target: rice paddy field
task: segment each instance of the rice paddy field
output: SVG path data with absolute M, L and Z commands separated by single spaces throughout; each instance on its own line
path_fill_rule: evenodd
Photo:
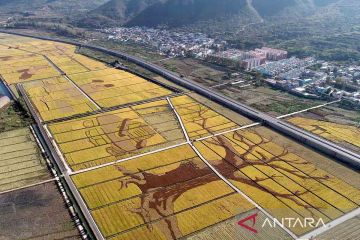
M 23 50 L 40 54 L 45 56 L 61 70 L 66 74 L 71 74 L 90 71 L 95 70 L 99 70 L 108 68 L 105 64 L 94 60 L 85 56 L 76 53 L 76 47 L 68 44 L 46 41 L 34 40 L 29 42 L 28 42 L 17 45 L 15 47 Z
M 95 105 L 67 79 L 63 77 L 57 77 L 25 83 L 24 82 L 23 86 L 30 100 L 43 121 L 48 121 L 84 113 L 96 111 L 98 107 Z
M 302 157 L 265 138 L 253 131 L 239 131 L 233 132 L 194 143 L 196 147 L 205 158 L 225 177 L 239 189 L 256 202 L 273 216 L 279 219 L 287 217 L 301 218 L 312 217 L 328 222 L 337 218 L 359 207 L 360 201 L 360 190 L 316 166 Z M 298 236 L 300 236 L 313 229 L 309 228 L 289 226 L 290 230 Z
M 60 75 L 46 59 L 44 56 L 16 49 L 0 46 L 0 75 L 5 81 L 8 85 L 39 79 L 48 78 Z
M 277 226 L 271 226 L 267 224 L 264 227 L 263 224 L 267 218 L 265 214 L 261 212 L 257 208 L 247 212 L 236 216 L 230 219 L 215 225 L 207 228 L 202 231 L 197 232 L 184 239 L 191 240 L 217 240 L 221 239 L 234 240 L 244 239 L 251 240 L 273 240 L 271 239 L 288 240 L 293 239 L 290 235 L 285 232 L 281 227 Z M 249 216 L 254 216 L 252 215 L 256 214 L 256 221 L 253 226 L 250 219 L 248 225 L 257 230 L 257 234 L 245 228 L 239 227 L 238 222 L 244 219 Z
M 295 117 L 291 119 L 290 118 L 289 122 L 306 130 L 310 132 L 337 143 L 343 143 L 346 145 L 353 145 L 352 149 L 356 147 L 360 151 L 360 139 L 359 137 L 360 133 L 360 129 L 359 127 L 340 124 L 329 122 L 299 117 Z
M 110 162 L 154 149 L 172 145 L 184 141 L 184 137 L 176 117 L 166 100 L 161 100 L 155 102 L 103 113 L 59 123 L 50 124 L 49 129 L 69 165 L 74 171 L 95 166 Z
M 0 133 L 0 192 L 2 192 L 40 182 L 52 178 L 48 171 L 46 163 L 39 151 L 38 147 L 33 136 L 28 128 L 24 128 L 7 132 Z
M 126 71 L 111 68 L 90 58 L 77 54 L 74 46 L 53 42 L 0 34 L 0 75 L 14 90 L 14 84 L 21 83 L 34 108 L 42 119 L 55 148 L 59 150 L 68 167 L 71 178 L 105 239 L 118 240 L 189 239 L 194 240 L 231 239 L 293 239 L 283 228 L 260 228 L 267 215 L 261 209 L 277 219 L 286 218 L 313 218 L 328 223 L 360 207 L 360 182 L 359 173 L 338 163 L 334 160 L 263 126 L 239 130 L 240 126 L 251 125 L 252 121 L 194 93 L 173 96 L 170 90 Z M 25 189 L 0 194 L 0 214 L 9 220 L 0 219 L 0 227 L 10 224 L 0 231 L 0 239 L 18 239 L 11 234 L 18 231 L 17 227 L 24 229 L 18 237 L 22 239 L 78 239 L 77 234 L 64 212 L 60 198 L 55 198 L 53 182 Z M 49 174 L 29 129 L 20 129 L 0 134 L 0 192 L 50 179 Z M 356 123 L 358 118 L 344 114 L 335 116 L 336 111 L 322 110 L 310 116 L 303 114 L 289 119 L 293 124 L 352 149 L 360 148 L 357 136 L 359 132 Z M 238 225 L 237 221 L 256 213 L 259 218 L 252 225 L 260 231 L 256 235 Z M 315 229 L 310 226 L 293 226 L 284 224 L 295 235 L 299 237 Z M 32 222 L 28 222 L 32 213 L 37 218 Z M 39 227 L 40 231 L 34 232 L 35 226 Z M 190 142 L 186 141 L 185 135 L 190 137 Z M 23 199 L 30 203 L 25 206 Z
M 40 240 L 52 240 L 56 239 L 79 240 L 81 239 L 78 232 L 71 219 L 70 215 L 54 182 L 47 183 L 24 189 L 14 191 L 3 194 L 0 194 L 0 230 L 0 239 L 23 240 L 31 240 L 35 239 Z
M 179 96 L 171 99 L 172 104 L 180 116 L 183 123 L 190 139 L 196 139 L 207 136 L 233 129 L 239 127 L 239 125 L 210 108 L 188 96 Z
M 102 107 L 106 108 L 133 103 L 160 97 L 163 97 L 172 93 L 171 91 L 165 88 L 125 71 L 114 69 L 103 69 L 105 70 L 94 71 L 72 75 L 68 76 L 87 94 Z
M 333 240 L 335 235 L 339 239 L 359 240 L 360 238 L 360 228 L 358 227 L 360 224 L 360 216 L 356 216 L 356 217 L 350 219 L 328 231 L 320 235 L 319 235 L 318 239 L 325 240 Z
M 254 208 L 254 207 L 213 173 L 187 144 L 176 148 L 142 157 L 118 164 L 79 174 L 73 176 L 73 180 L 86 202 L 89 209 L 105 238 L 110 239 L 173 239 L 183 237 L 212 225 L 228 219 Z
M 318 109 L 312 110 L 308 112 L 296 115 L 296 116 L 287 119 L 287 121 L 314 134 L 315 134 L 340 145 L 353 151 L 360 154 L 360 138 L 358 137 L 360 133 L 360 112 L 346 110 L 335 105 L 331 105 Z

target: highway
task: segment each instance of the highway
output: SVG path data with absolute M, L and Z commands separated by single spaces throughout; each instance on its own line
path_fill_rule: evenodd
M 246 116 L 278 131 L 285 135 L 297 140 L 302 143 L 307 145 L 323 153 L 334 157 L 344 163 L 348 164 L 356 170 L 360 170 L 360 155 L 355 153 L 336 144 L 292 125 L 286 122 L 254 109 L 225 96 L 215 91 L 185 78 L 180 77 L 174 73 L 156 65 L 139 58 L 122 52 L 110 50 L 103 47 L 100 47 L 68 40 L 57 39 L 46 37 L 42 37 L 8 31 L 0 30 L 0 32 L 22 36 L 65 43 L 97 51 L 134 63 L 167 79 L 172 82 L 197 93 L 210 99 L 238 113 Z

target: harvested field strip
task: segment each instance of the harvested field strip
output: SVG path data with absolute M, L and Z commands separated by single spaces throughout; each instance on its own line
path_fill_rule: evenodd
M 97 108 L 91 101 L 77 89 L 66 79 L 62 77 L 54 78 L 36 81 L 23 84 L 24 88 L 30 99 L 30 100 L 44 121 L 48 121 L 60 118 L 72 116 L 78 114 L 95 111 Z
M 19 182 L 26 181 L 30 179 L 36 178 L 36 182 L 35 183 L 43 180 L 47 180 L 48 178 L 47 174 L 46 174 L 48 170 L 40 167 L 35 167 L 32 169 L 30 168 L 29 170 L 25 171 L 26 170 L 16 172 L 16 176 L 9 174 L 2 174 L 3 179 L 0 179 L 0 186 L 4 187 L 4 185 L 7 185 L 12 184 L 10 187 L 14 189 L 13 184 L 15 184 Z
M 19 129 L 11 131 L 5 132 L 0 133 L 0 140 L 12 138 L 17 137 L 28 136 L 28 129 L 26 128 L 22 128 L 24 129 Z
M 187 132 L 190 138 L 194 139 L 199 138 L 213 134 L 223 131 L 229 130 L 238 127 L 238 125 L 230 120 L 221 115 L 207 107 L 197 102 L 191 98 L 187 96 L 181 96 L 170 99 L 172 102 L 176 110 L 180 116 Z
M 225 152 L 217 153 L 202 143 L 198 142 L 194 145 L 208 161 L 226 178 L 235 186 L 242 191 L 248 196 L 265 209 L 273 216 L 279 219 L 292 217 L 295 218 L 303 218 L 303 214 L 311 217 L 311 212 L 307 212 L 302 208 L 296 207 L 296 205 L 290 196 L 284 190 L 280 188 L 279 191 L 274 192 L 270 192 L 267 190 L 276 185 L 271 182 L 271 179 L 265 178 L 250 178 L 253 176 L 248 176 L 233 165 L 223 159 Z M 305 229 L 298 226 L 294 229 L 289 226 L 285 226 L 295 233 L 299 235 L 312 229 Z M 303 211 L 302 214 L 298 211 Z M 245 173 L 249 174 L 251 173 L 247 172 Z M 303 203 L 300 200 L 299 203 Z
M 0 136 L 0 143 L 6 141 L 8 145 L 2 145 L 0 149 L 0 192 L 1 192 L 26 185 L 30 185 L 50 178 L 46 163 L 40 153 L 32 135 L 29 129 L 22 129 L 9 132 L 1 133 Z
M 3 167 L 0 168 L 0 179 L 4 179 L 8 177 L 5 175 L 9 175 L 9 178 L 15 172 L 20 173 L 17 175 L 21 175 L 21 172 L 28 170 L 32 169 L 30 168 L 39 169 L 43 169 L 41 165 L 40 167 L 38 164 L 38 161 L 34 160 L 32 161 L 22 162 L 22 166 L 20 167 L 14 165 L 10 165 Z
M 4 239 L 74 239 L 72 240 L 80 239 L 79 234 L 71 219 L 62 197 L 54 181 L 46 183 L 1 194 L 0 198 L 1 205 L 0 210 L 1 219 L 0 217 L 1 234 Z
M 1 147 L 0 152 L 1 155 L 9 153 L 13 153 L 19 151 L 31 149 L 35 146 L 31 144 L 28 143 L 30 142 L 25 142 L 23 143 L 17 143 L 10 145 L 6 145 L 8 146 Z
M 26 163 L 30 161 L 37 161 L 38 156 L 37 152 L 36 154 L 30 154 L 19 157 L 18 157 L 15 159 L 8 159 L 0 161 L 0 168 L 6 166 L 10 166 L 15 165 L 19 163 Z
M 357 205 L 360 205 L 360 195 L 359 190 L 324 171 L 298 156 L 290 152 L 288 152 L 282 147 L 262 138 L 266 142 L 259 143 L 260 139 L 258 135 L 248 131 L 238 131 L 239 135 L 243 135 L 247 139 L 253 139 L 252 141 L 248 140 L 249 143 L 253 145 L 257 144 L 261 148 L 263 153 L 265 151 L 276 157 L 276 166 L 280 163 L 278 169 L 284 172 L 289 172 L 286 174 L 291 174 L 293 179 L 299 179 L 298 181 L 303 184 L 309 186 L 322 192 L 321 188 L 319 189 L 319 186 L 331 190 L 329 193 L 335 193 L 345 198 L 349 201 Z M 335 199 L 336 195 L 329 196 L 324 194 L 324 197 L 331 201 Z M 281 168 L 281 166 L 285 166 L 285 168 Z M 338 201 L 342 202 L 344 201 L 340 200 Z
M 0 139 L 0 147 L 6 147 L 13 144 L 19 144 L 29 142 L 27 141 L 31 140 L 28 135 L 27 137 L 26 135 L 24 136 L 22 136 L 10 138 L 4 139 Z
M 35 154 L 38 155 L 38 150 L 32 147 L 29 147 L 31 148 L 21 150 L 19 151 L 7 153 L 0 155 L 0 162 L 5 161 L 7 161 L 14 160 L 14 161 L 18 160 L 18 159 L 31 154 Z

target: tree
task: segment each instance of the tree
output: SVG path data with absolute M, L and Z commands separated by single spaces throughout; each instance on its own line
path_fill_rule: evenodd
M 209 160 L 210 164 L 226 178 L 233 182 L 238 182 L 268 193 L 282 201 L 281 199 L 291 202 L 300 208 L 312 215 L 317 211 L 317 207 L 310 204 L 303 200 L 302 196 L 312 192 L 311 187 L 305 186 L 300 187 L 298 191 L 288 190 L 292 193 L 284 193 L 275 187 L 262 183 L 270 179 L 277 182 L 278 175 L 286 176 L 293 175 L 304 180 L 310 179 L 311 180 L 324 181 L 329 180 L 330 177 L 326 175 L 319 175 L 313 176 L 306 174 L 295 168 L 286 167 L 283 163 L 287 164 L 289 152 L 285 148 L 277 154 L 267 154 L 258 150 L 263 145 L 271 142 L 271 139 L 266 139 L 258 135 L 256 140 L 250 140 L 243 135 L 241 131 L 232 132 L 232 137 L 221 135 L 203 141 L 202 144 L 210 147 L 215 146 L 222 149 L 223 155 L 216 160 Z M 177 167 L 164 173 L 155 173 L 139 170 L 135 172 L 127 169 L 123 166 L 118 165 L 113 166 L 125 176 L 119 180 L 120 190 L 128 188 L 129 184 L 135 184 L 141 191 L 141 206 L 137 209 L 132 210 L 134 213 L 139 215 L 147 225 L 148 229 L 152 230 L 153 227 L 151 222 L 161 219 L 165 219 L 159 229 L 169 239 L 175 239 L 183 237 L 178 224 L 177 218 L 172 216 L 175 214 L 174 203 L 181 195 L 190 190 L 220 179 L 212 171 L 207 165 L 198 160 L 192 159 L 184 161 Z M 190 122 L 212 134 L 211 125 L 207 119 L 210 109 L 199 105 L 197 110 Z M 271 175 L 265 174 L 254 178 L 248 177 L 241 170 L 250 166 L 260 169 L 266 166 L 272 167 L 275 172 Z M 291 160 L 298 165 L 309 165 L 307 161 Z M 234 141 L 241 142 L 242 152 L 239 146 L 235 146 Z M 259 156 L 257 161 L 254 161 L 254 156 Z

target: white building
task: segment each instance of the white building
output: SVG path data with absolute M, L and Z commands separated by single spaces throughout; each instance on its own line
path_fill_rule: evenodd
M 0 95 L 0 109 L 1 109 L 10 104 L 11 101 L 10 98 L 1 94 Z

